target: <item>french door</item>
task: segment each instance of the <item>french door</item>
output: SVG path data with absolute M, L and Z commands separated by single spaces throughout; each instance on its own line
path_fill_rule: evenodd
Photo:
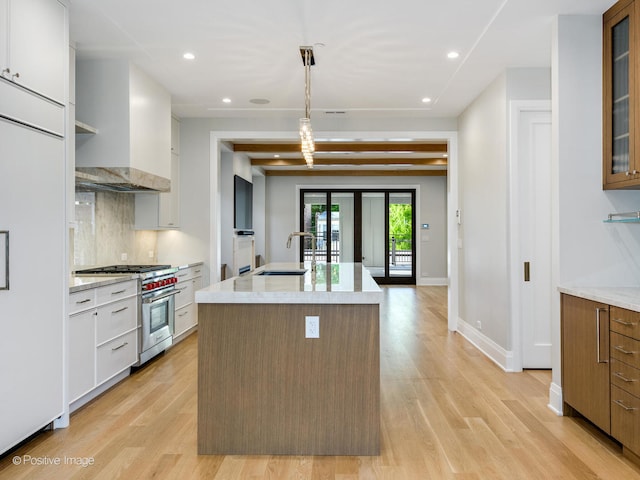
M 355 262 L 364 264 L 378 283 L 415 284 L 416 278 L 415 232 L 415 190 L 351 190 L 339 189 L 325 190 L 305 189 L 300 192 L 300 230 L 312 233 L 316 238 L 316 260 L 330 263 L 335 262 Z M 312 246 L 310 238 L 304 236 L 299 261 L 310 260 L 312 255 Z

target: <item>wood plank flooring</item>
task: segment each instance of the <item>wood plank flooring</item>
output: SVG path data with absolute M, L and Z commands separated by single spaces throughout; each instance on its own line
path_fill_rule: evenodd
M 196 418 L 197 338 L 194 334 L 165 354 L 71 416 L 70 428 L 45 433 L 0 460 L 0 480 L 45 479 L 341 479 L 510 479 L 640 479 L 640 469 L 622 456 L 620 447 L 582 419 L 558 417 L 547 408 L 550 371 L 527 371 L 516 374 L 504 373 L 458 334 L 447 332 L 446 287 L 388 287 L 381 311 L 381 420 L 382 454 L 374 457 L 201 456 L 196 455 Z M 32 465 L 32 463 L 59 460 L 61 465 Z M 72 465 L 84 461 L 92 463 L 86 466 Z M 24 463 L 14 466 L 14 457 Z

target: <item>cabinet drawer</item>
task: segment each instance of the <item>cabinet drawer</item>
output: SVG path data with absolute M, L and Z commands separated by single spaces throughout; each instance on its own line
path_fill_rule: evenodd
M 137 328 L 137 297 L 133 297 L 101 306 L 97 310 L 97 333 L 96 337 L 97 345 L 99 345 L 133 329 Z
M 44 99 L 18 86 L 14 85 L 10 82 L 0 78 L 0 114 L 6 117 L 19 122 L 60 136 L 64 136 L 65 111 L 63 105 Z
M 616 359 L 626 364 L 640 369 L 640 341 L 619 334 L 611 331 L 610 342 L 610 356 L 612 359 Z
M 195 304 L 191 304 L 179 309 L 175 313 L 175 329 L 174 336 L 178 336 L 191 327 L 195 324 L 194 319 L 194 310 Z
M 640 370 L 617 360 L 613 358 L 610 360 L 611 374 L 611 383 L 620 388 L 635 396 L 640 397 Z
M 636 454 L 640 453 L 640 399 L 632 395 L 617 387 L 612 385 L 611 390 L 611 435 Z
M 179 293 L 175 297 L 175 309 L 177 310 L 181 308 L 194 302 L 194 295 L 193 284 L 191 280 L 188 281 L 180 282 L 176 285 L 176 289 Z
M 137 331 L 134 330 L 97 348 L 97 384 L 100 384 L 134 364 L 137 360 Z
M 96 305 L 96 289 L 92 288 L 90 289 L 81 291 L 70 294 L 69 297 L 68 313 L 71 314 L 84 310 L 92 308 Z
M 613 331 L 636 339 L 640 339 L 640 313 L 638 312 L 628 310 L 613 306 L 610 306 L 610 329 Z
M 97 304 L 99 305 L 123 299 L 137 294 L 138 280 L 130 280 L 132 281 L 121 282 L 106 286 L 97 288 Z

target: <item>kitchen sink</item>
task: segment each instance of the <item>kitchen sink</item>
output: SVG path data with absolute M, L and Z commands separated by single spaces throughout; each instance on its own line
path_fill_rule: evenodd
M 256 275 L 263 276 L 301 276 L 305 274 L 307 270 L 301 270 L 266 270 L 259 273 Z

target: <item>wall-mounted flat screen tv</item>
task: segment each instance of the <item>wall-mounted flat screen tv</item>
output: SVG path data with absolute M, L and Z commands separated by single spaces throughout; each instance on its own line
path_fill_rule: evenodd
M 238 230 L 249 230 L 253 229 L 252 220 L 253 186 L 252 183 L 237 175 L 234 175 L 234 228 Z

